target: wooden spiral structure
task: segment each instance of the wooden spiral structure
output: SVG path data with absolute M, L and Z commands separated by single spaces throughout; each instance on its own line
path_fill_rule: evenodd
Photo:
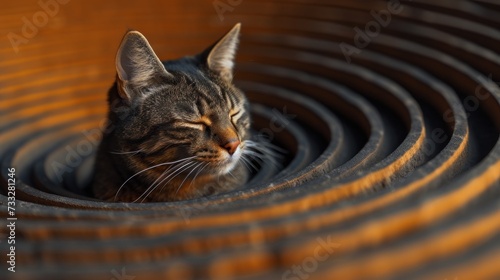
M 437 279 L 500 279 L 500 85 L 500 2 L 489 0 L 467 1 L 244 0 L 240 1 L 44 1 L 54 4 L 47 9 L 34 1 L 13 1 L 2 4 L 0 52 L 0 149 L 1 171 L 0 218 L 8 220 L 8 168 L 16 168 L 15 240 L 16 274 L 7 271 L 9 227 L 1 226 L 1 279 L 203 279 Z M 236 22 L 242 22 L 242 40 L 238 54 L 236 82 L 251 99 L 254 127 L 287 151 L 282 169 L 261 168 L 243 191 L 186 202 L 129 204 L 102 202 L 85 196 L 84 188 L 89 181 L 100 128 L 104 127 L 107 91 L 115 77 L 114 58 L 119 41 L 127 29 L 138 29 L 148 38 L 159 57 L 165 60 L 199 52 L 223 34 Z

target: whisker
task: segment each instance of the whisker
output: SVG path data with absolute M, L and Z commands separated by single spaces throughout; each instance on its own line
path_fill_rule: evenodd
M 260 161 L 261 163 L 269 161 L 270 162 L 274 165 L 279 165 L 279 163 L 276 159 L 276 155 L 275 155 L 271 153 L 266 153 L 259 151 L 257 152 L 249 150 L 244 154 L 251 156 L 255 159 Z
M 166 175 L 167 175 L 170 170 L 170 169 L 174 169 L 178 167 L 180 165 L 184 163 L 185 162 L 181 162 L 174 165 L 169 166 L 166 170 L 165 169 L 159 177 L 147 188 L 143 194 L 146 192 L 147 192 L 156 185 L 156 183 Z
M 258 171 L 258 169 L 250 160 L 250 159 L 245 158 L 245 154 L 242 154 L 241 159 L 246 162 L 256 171 Z
M 247 149 L 252 149 L 261 153 L 267 153 L 277 157 L 282 157 L 283 153 L 279 152 L 281 151 L 277 149 L 275 149 L 272 147 L 263 145 L 255 144 L 254 145 L 253 143 L 246 146 Z
M 238 180 L 238 178 L 237 178 L 233 175 L 231 171 L 227 172 L 235 179 Z
M 144 197 L 141 202 L 142 203 L 157 187 L 163 184 L 162 189 L 161 187 L 160 192 L 162 191 L 164 186 L 167 184 L 178 175 L 184 171 L 185 170 L 189 168 L 196 163 L 194 162 L 188 162 L 180 167 L 174 171 L 162 180 L 147 193 L 146 192 L 137 199 L 133 202 L 135 202 L 141 198 L 143 195 Z M 168 179 L 169 178 L 171 179 L 164 184 L 163 183 L 164 181 Z
M 159 186 L 167 179 L 171 177 L 172 176 L 176 176 L 178 171 L 182 169 L 184 167 L 191 164 L 192 163 L 191 161 L 187 163 L 180 163 L 175 166 L 172 171 L 168 174 L 163 175 L 158 178 L 159 180 L 161 177 L 161 181 L 149 187 L 144 191 L 142 195 L 137 198 L 134 202 L 135 202 L 142 198 L 143 196 L 141 203 Z
M 204 163 L 201 162 L 199 163 L 193 167 L 193 169 L 186 175 L 184 180 L 181 183 L 177 189 L 175 194 L 179 193 L 178 192 L 181 188 L 184 183 L 191 173 L 193 172 Z
M 198 171 L 195 175 L 189 186 L 189 187 L 193 184 L 197 177 L 202 171 L 202 170 L 208 166 L 209 164 L 210 163 L 205 163 L 205 165 L 199 170 Z
M 246 163 L 246 162 L 243 156 L 243 154 L 241 158 L 243 160 L 241 161 L 244 165 L 246 169 L 247 168 L 250 172 L 251 170 L 250 166 Z
M 157 187 L 163 183 L 161 190 L 160 188 L 159 192 L 161 192 L 162 191 L 164 187 L 176 177 L 182 173 L 183 172 L 192 167 L 197 163 L 192 162 L 191 164 L 183 168 L 181 166 L 181 168 L 176 171 L 176 174 L 172 174 L 168 176 L 160 182 L 157 186 Z M 164 183 L 163 182 L 170 177 L 171 176 L 172 176 L 168 181 Z M 182 168 L 182 171 L 181 169 Z
M 167 162 L 158 164 L 151 167 L 149 167 L 138 172 L 133 175 L 126 180 L 120 187 L 115 195 L 114 199 L 116 202 L 118 194 L 125 184 L 138 175 L 147 171 L 161 166 L 177 163 L 186 161 L 191 159 L 196 158 L 196 156 L 192 156 L 187 158 L 171 162 Z
M 141 150 L 132 151 L 124 152 L 115 151 L 111 151 L 108 153 L 119 155 L 134 154 L 136 154 L 143 151 L 145 149 L 139 149 Z
M 243 154 L 249 156 L 253 159 L 258 161 L 261 165 L 265 163 L 270 162 L 273 167 L 274 168 L 279 169 L 283 166 L 275 159 L 280 157 L 273 151 L 269 150 L 265 147 L 252 146 L 248 146 L 243 152 Z
M 253 146 L 260 147 L 264 146 L 271 149 L 277 151 L 275 152 L 284 153 L 282 154 L 288 153 L 288 151 L 268 141 L 257 141 L 247 140 L 243 143 L 250 145 L 248 146 Z

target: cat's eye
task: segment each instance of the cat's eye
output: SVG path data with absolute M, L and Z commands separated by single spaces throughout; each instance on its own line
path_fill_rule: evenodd
M 239 110 L 231 110 L 230 113 L 230 117 L 232 118 L 240 114 L 242 112 Z
M 197 124 L 203 129 L 201 130 L 205 130 L 211 126 L 207 123 L 205 122 L 198 122 Z
M 195 129 L 197 129 L 203 131 L 209 128 L 211 125 L 212 124 L 209 118 L 204 116 L 202 116 L 199 120 L 193 121 L 187 121 L 183 122 L 183 124 L 185 127 L 189 127 Z
M 181 125 L 184 127 L 192 128 L 193 129 L 202 130 L 202 131 L 206 129 L 206 127 L 207 127 L 205 123 L 191 122 L 183 122 Z
M 210 124 L 204 121 L 182 121 L 184 122 L 180 122 L 179 125 L 185 127 L 194 129 L 202 131 L 205 131 L 208 127 L 209 129 Z
M 240 110 L 236 111 L 231 111 L 230 114 L 231 121 L 232 121 L 234 125 L 236 122 L 239 118 L 239 116 L 242 111 Z

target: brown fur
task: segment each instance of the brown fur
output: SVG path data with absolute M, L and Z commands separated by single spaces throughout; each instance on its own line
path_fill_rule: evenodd
M 248 103 L 243 93 L 232 84 L 232 68 L 240 29 L 239 24 L 219 41 L 199 55 L 166 62 L 160 62 L 148 42 L 139 32 L 131 31 L 125 35 L 117 55 L 117 80 L 109 92 L 109 130 L 105 131 L 98 152 L 95 167 L 95 177 L 92 187 L 95 197 L 110 201 L 140 202 L 145 201 L 173 201 L 189 199 L 230 191 L 244 184 L 248 177 L 248 173 L 241 159 L 245 151 L 245 143 L 249 136 L 250 117 L 248 113 Z

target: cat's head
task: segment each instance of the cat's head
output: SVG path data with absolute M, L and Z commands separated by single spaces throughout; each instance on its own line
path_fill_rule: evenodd
M 114 88 L 110 92 L 110 119 L 113 124 L 112 136 L 114 140 L 111 149 L 127 154 L 127 152 L 137 151 L 130 163 L 140 167 L 191 158 L 193 162 L 205 164 L 204 172 L 210 172 L 214 174 L 225 174 L 232 170 L 241 158 L 244 141 L 248 138 L 250 122 L 248 102 L 243 93 L 232 84 L 234 60 L 239 38 L 240 26 L 239 24 L 213 45 L 198 55 L 170 61 L 161 62 L 144 36 L 136 31 L 129 31 L 123 39 L 116 57 L 117 78 Z

